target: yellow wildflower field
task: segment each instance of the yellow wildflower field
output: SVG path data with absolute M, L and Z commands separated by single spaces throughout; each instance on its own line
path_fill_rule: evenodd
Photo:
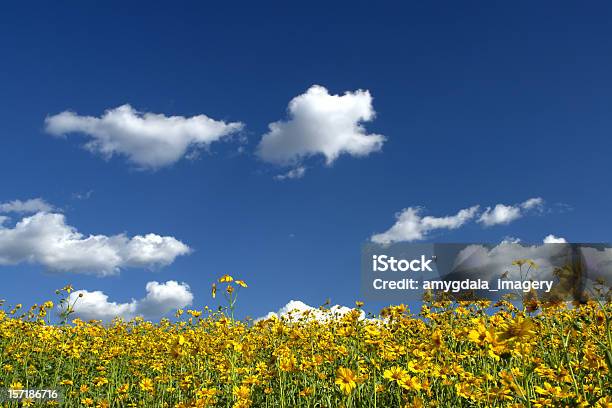
M 303 314 L 294 317 L 248 322 L 234 320 L 229 313 L 191 310 L 177 312 L 177 319 L 153 323 L 137 319 L 129 322 L 115 321 L 111 325 L 75 320 L 69 324 L 49 324 L 45 317 L 54 304 L 48 302 L 23 313 L 17 308 L 0 312 L 0 389 L 58 389 L 63 401 L 22 400 L 23 406 L 108 407 L 433 407 L 501 406 L 516 407 L 581 406 L 612 407 L 612 307 L 610 303 L 587 302 L 581 305 L 558 304 L 524 310 L 505 300 L 494 305 L 487 301 L 464 302 L 430 301 L 413 313 L 404 305 L 386 307 L 378 317 L 365 318 L 360 301 L 351 312 L 335 317 L 329 310 L 323 319 Z M 1 407 L 19 406 L 5 399 Z

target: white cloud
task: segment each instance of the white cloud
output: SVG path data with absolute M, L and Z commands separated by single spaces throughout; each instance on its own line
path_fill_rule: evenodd
M 45 118 L 46 131 L 57 136 L 72 133 L 84 133 L 92 138 L 85 146 L 90 151 L 109 157 L 117 154 L 126 156 L 129 161 L 142 168 L 156 169 L 173 164 L 196 149 L 204 147 L 242 129 L 244 124 L 237 122 L 228 123 L 214 120 L 204 115 L 189 117 L 137 112 L 128 104 L 106 111 L 101 117 L 81 116 L 73 112 L 67 111 Z
M 491 226 L 501 224 L 508 224 L 522 216 L 520 207 L 514 206 L 509 206 L 502 204 L 498 204 L 492 209 L 489 207 L 482 213 L 478 221 L 486 226 Z
M 521 239 L 519 238 L 514 237 L 510 236 L 507 236 L 503 238 L 502 243 L 514 243 L 516 244 L 521 243 Z
M 542 208 L 544 204 L 544 200 L 539 197 L 535 197 L 537 198 L 532 198 L 527 200 L 520 204 L 521 207 L 526 210 L 535 209 L 540 209 Z
M 189 285 L 171 280 L 164 283 L 153 281 L 146 284 L 146 296 L 138 301 L 134 299 L 128 303 L 109 302 L 107 295 L 100 291 L 94 291 L 80 290 L 72 292 L 67 299 L 70 305 L 74 304 L 74 316 L 86 320 L 100 320 L 108 322 L 117 317 L 127 320 L 140 316 L 148 320 L 157 320 L 171 312 L 189 305 L 193 302 L 193 295 L 190 289 Z
M 472 207 L 460 210 L 457 214 L 450 216 L 443 217 L 421 216 L 422 209 L 418 207 L 409 207 L 396 215 L 397 222 L 385 232 L 373 235 L 371 239 L 374 243 L 387 244 L 395 242 L 422 240 L 426 238 L 429 232 L 439 229 L 457 229 L 475 217 L 478 210 L 479 206 Z
M 295 321 L 299 319 L 312 319 L 323 322 L 336 317 L 341 317 L 353 310 L 353 309 L 345 306 L 335 305 L 328 309 L 321 310 L 321 309 L 312 307 L 299 300 L 290 300 L 288 303 L 276 312 L 269 312 L 266 316 L 256 319 L 256 321 L 269 319 L 272 318 L 283 318 L 289 320 Z M 365 313 L 360 310 L 360 319 L 365 319 Z
M 508 224 L 524 216 L 526 212 L 533 210 L 538 210 L 542 208 L 544 201 L 540 198 L 531 198 L 519 204 L 511 205 L 498 204 L 492 208 L 488 206 L 477 221 L 485 226 L 504 225 Z
M 567 243 L 566 239 L 561 237 L 556 237 L 555 235 L 551 234 L 547 236 L 546 236 L 543 241 L 545 244 L 548 243 Z
M 0 213 L 9 213 L 11 212 L 24 214 L 26 213 L 49 212 L 54 210 L 54 207 L 42 199 L 40 198 L 35 198 L 23 201 L 19 200 L 15 200 L 8 202 L 0 203 Z
M 290 179 L 297 179 L 302 178 L 305 174 L 306 170 L 304 166 L 300 166 L 293 169 L 292 169 L 286 173 L 277 175 L 273 178 L 281 181 L 283 180 Z
M 161 236 L 156 234 L 138 235 L 130 238 L 124 234 L 110 236 L 102 235 L 84 235 L 71 226 L 67 225 L 63 214 L 41 212 L 21 219 L 13 228 L 0 224 L 0 265 L 18 264 L 24 262 L 40 264 L 52 270 L 89 273 L 101 276 L 118 274 L 121 268 L 132 267 L 142 267 L 149 268 L 168 265 L 174 261 L 177 256 L 188 254 L 191 250 L 188 246 L 171 236 Z
M 359 157 L 381 150 L 385 137 L 378 134 L 367 134 L 362 122 L 372 121 L 375 116 L 370 93 L 366 90 L 358 90 L 354 92 L 346 92 L 342 95 L 332 95 L 322 86 L 314 85 L 304 93 L 292 99 L 288 106 L 289 120 L 270 123 L 268 133 L 264 134 L 257 148 L 257 155 L 265 161 L 283 165 L 299 163 L 303 158 L 320 154 L 325 156 L 327 164 L 331 164 L 342 154 Z

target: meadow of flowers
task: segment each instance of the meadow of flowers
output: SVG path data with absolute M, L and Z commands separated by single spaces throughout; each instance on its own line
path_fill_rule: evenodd
M 212 288 L 228 297 L 228 308 L 220 311 L 177 310 L 177 319 L 152 323 L 138 319 L 128 322 L 116 321 L 109 325 L 71 319 L 71 305 L 64 305 L 64 323 L 49 324 L 48 317 L 56 307 L 51 301 L 25 310 L 17 306 L 0 312 L 0 388 L 21 389 L 59 389 L 63 395 L 63 402 L 24 400 L 22 406 L 111 407 L 343 407 L 581 406 L 612 407 L 612 304 L 592 301 L 578 306 L 564 303 L 518 307 L 511 303 L 427 301 L 415 312 L 402 305 L 385 308 L 378 317 L 365 317 L 359 301 L 351 312 L 336 317 L 329 311 L 314 318 L 307 313 L 255 322 L 233 320 L 236 290 L 247 285 L 226 275 Z M 62 290 L 63 301 L 72 289 L 69 285 Z M 0 406 L 18 406 L 17 402 L 3 402 Z

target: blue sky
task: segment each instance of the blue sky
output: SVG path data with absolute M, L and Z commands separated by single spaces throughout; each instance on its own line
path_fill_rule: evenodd
M 544 199 L 544 206 L 507 224 L 485 227 L 475 219 L 456 229 L 432 231 L 423 238 L 427 242 L 498 242 L 508 236 L 539 243 L 549 233 L 576 242 L 608 242 L 612 196 L 609 188 L 612 117 L 612 28 L 608 22 L 612 6 L 604 2 L 564 5 L 554 2 L 446 2 L 423 4 L 354 2 L 262 3 L 140 2 L 5 4 L 0 13 L 0 77 L 2 104 L 0 111 L 0 203 L 39 197 L 55 207 L 79 233 L 134 236 L 152 233 L 175 238 L 194 250 L 161 268 L 124 267 L 114 277 L 56 271 L 40 262 L 5 262 L 0 268 L 3 278 L 0 296 L 10 303 L 32 304 L 53 296 L 53 290 L 69 282 L 79 289 L 105 292 L 110 301 L 123 302 L 144 297 L 146 282 L 175 280 L 189 284 L 195 308 L 213 304 L 209 294 L 211 281 L 226 272 L 246 279 L 250 287 L 242 292 L 238 315 L 260 316 L 296 298 L 316 307 L 330 297 L 333 303 L 350 305 L 359 298 L 360 245 L 394 225 L 395 214 L 409 207 L 423 207 L 423 216 L 447 217 L 472 206 L 516 205 L 536 196 Z M 143 170 L 120 154 L 107 159 L 82 147 L 91 137 L 81 133 L 56 138 L 46 130 L 45 119 L 65 111 L 97 117 L 126 103 L 141 112 L 190 117 L 202 114 L 219 121 L 244 123 L 243 131 L 211 144 L 194 159 L 184 158 L 156 170 Z M 292 168 L 268 162 L 255 153 L 269 123 L 290 120 L 288 103 L 317 83 L 338 96 L 361 89 L 369 91 L 376 117 L 362 124 L 366 133 L 386 137 L 381 149 L 362 156 L 342 154 L 328 166 L 322 153 L 304 158 L 305 177 L 283 180 L 274 179 Z M 10 214 L 4 229 L 32 214 Z

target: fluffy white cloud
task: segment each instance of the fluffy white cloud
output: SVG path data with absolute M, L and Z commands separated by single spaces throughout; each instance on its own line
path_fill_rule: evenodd
M 283 174 L 276 175 L 274 178 L 277 180 L 296 179 L 302 178 L 305 174 L 306 170 L 304 166 L 298 166 Z
M 389 229 L 383 233 L 375 234 L 370 238 L 374 243 L 385 244 L 396 242 L 421 240 L 426 238 L 429 232 L 440 229 L 456 229 L 462 226 L 476 216 L 479 206 L 475 206 L 460 210 L 457 214 L 451 216 L 441 217 L 421 216 L 422 209 L 418 207 L 408 207 L 396 215 L 396 223 Z
M 132 162 L 142 168 L 155 169 L 173 164 L 194 150 L 208 145 L 242 129 L 244 124 L 237 122 L 228 123 L 214 120 L 204 115 L 189 117 L 137 112 L 128 104 L 106 111 L 101 117 L 81 116 L 73 112 L 67 111 L 45 118 L 46 131 L 57 136 L 72 133 L 84 133 L 92 138 L 85 146 L 89 150 L 110 157 L 116 154 L 124 155 Z
M 11 212 L 24 214 L 26 213 L 49 212 L 54 210 L 54 207 L 42 199 L 40 198 L 35 198 L 23 201 L 19 200 L 15 200 L 8 202 L 0 203 L 0 213 L 9 213 Z
M 486 226 L 491 226 L 501 224 L 507 224 L 521 217 L 521 211 L 520 207 L 513 206 L 509 206 L 502 204 L 497 204 L 492 210 L 489 206 L 480 216 L 479 221 Z
M 545 243 L 567 243 L 566 239 L 562 237 L 556 237 L 555 235 L 551 234 L 547 236 L 546 236 L 543 241 Z
M 0 265 L 16 264 L 24 262 L 38 263 L 52 270 L 89 273 L 101 276 L 117 274 L 123 267 L 147 267 L 164 266 L 173 262 L 177 256 L 188 254 L 191 250 L 188 246 L 171 236 L 161 236 L 156 234 L 138 235 L 130 238 L 124 234 L 110 236 L 102 235 L 84 235 L 71 226 L 67 225 L 63 214 L 41 212 L 24 218 L 16 223 L 14 227 L 8 227 L 0 223 Z
M 353 310 L 353 309 L 345 306 L 335 305 L 328 309 L 321 310 L 321 309 L 312 307 L 299 300 L 290 300 L 288 303 L 276 312 L 269 312 L 266 316 L 256 319 L 256 321 L 269 319 L 273 318 L 284 319 L 295 321 L 299 319 L 311 319 L 323 322 L 333 318 L 341 317 Z M 360 310 L 360 319 L 365 319 L 365 313 Z
M 148 320 L 156 320 L 177 309 L 183 308 L 191 304 L 193 300 L 193 294 L 187 284 L 171 280 L 164 283 L 153 281 L 146 284 L 146 296 L 138 300 L 134 299 L 128 303 L 111 302 L 106 294 L 100 291 L 79 290 L 71 293 L 68 298 L 69 305 L 74 304 L 74 316 L 86 320 L 99 320 L 108 322 L 117 317 L 127 320 L 140 316 Z
M 257 155 L 265 161 L 283 165 L 299 163 L 301 159 L 318 154 L 325 156 L 327 164 L 331 164 L 342 154 L 348 154 L 352 156 L 365 156 L 381 149 L 385 139 L 383 135 L 367 133 L 361 123 L 373 120 L 375 116 L 370 93 L 366 90 L 358 90 L 354 92 L 347 92 L 343 95 L 331 95 L 325 87 L 314 85 L 303 94 L 292 99 L 288 106 L 289 120 L 269 123 L 269 132 L 263 135 L 257 150 Z
M 542 198 L 531 198 L 519 204 L 511 205 L 498 204 L 492 208 L 488 206 L 477 221 L 485 226 L 504 225 L 516 220 L 524 216 L 526 212 L 533 210 L 537 210 L 542 208 L 544 202 Z

